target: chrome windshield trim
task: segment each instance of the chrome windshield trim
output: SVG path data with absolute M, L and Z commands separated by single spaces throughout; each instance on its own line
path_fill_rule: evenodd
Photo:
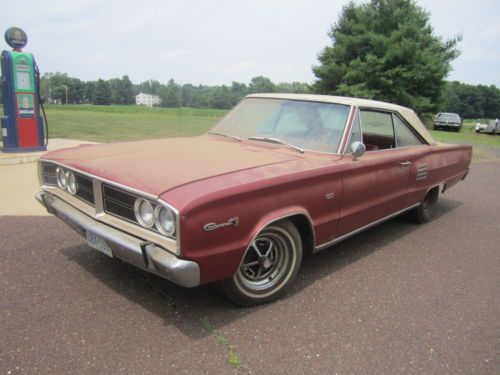
M 287 141 L 272 137 L 271 137 L 252 136 L 247 138 L 247 140 L 251 140 L 258 141 L 273 143 L 287 146 L 296 150 L 302 153 L 304 153 L 304 149 L 298 146 L 292 144 L 288 142 Z
M 234 139 L 241 143 L 242 139 L 243 138 L 236 136 L 219 132 L 215 131 L 211 131 L 206 134 L 222 136 Z
M 345 148 L 348 147 L 347 144 L 349 140 L 351 132 L 352 127 L 354 123 L 357 109 L 357 107 L 352 105 L 350 108 L 349 114 L 345 125 L 344 126 L 344 130 L 338 146 L 337 153 L 339 155 L 343 155 Z

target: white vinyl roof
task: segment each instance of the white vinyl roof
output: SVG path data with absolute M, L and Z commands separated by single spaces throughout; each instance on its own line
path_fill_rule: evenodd
M 276 93 L 266 93 L 264 94 L 251 94 L 246 97 L 249 98 L 264 98 L 290 100 L 295 100 L 310 101 L 340 104 L 365 108 L 377 109 L 398 112 L 423 138 L 430 144 L 436 144 L 436 141 L 432 137 L 414 111 L 406 107 L 394 104 L 378 101 L 358 98 L 326 95 L 304 94 Z

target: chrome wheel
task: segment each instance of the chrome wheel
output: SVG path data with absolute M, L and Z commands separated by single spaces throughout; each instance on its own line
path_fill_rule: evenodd
M 221 283 L 222 291 L 234 302 L 243 306 L 249 306 L 269 302 L 276 299 L 283 290 L 296 275 L 300 266 L 302 255 L 302 243 L 300 235 L 296 227 L 290 221 L 284 221 L 272 224 L 262 230 L 250 244 L 236 273 L 231 279 L 225 280 Z
M 288 238 L 283 238 L 283 236 L 272 233 L 266 233 L 253 241 L 240 268 L 241 281 L 247 288 L 257 290 L 263 290 L 271 287 L 279 281 L 280 277 L 286 270 L 290 262 L 290 256 L 287 247 L 289 244 Z

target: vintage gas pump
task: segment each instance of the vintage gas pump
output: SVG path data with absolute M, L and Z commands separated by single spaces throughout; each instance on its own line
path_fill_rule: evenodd
M 27 36 L 24 31 L 13 26 L 5 31 L 5 39 L 8 45 L 14 49 L 12 51 L 2 50 L 1 57 L 3 112 L 1 120 L 1 127 L 3 143 L 3 152 L 9 153 L 18 152 L 45 151 L 47 146 L 48 134 L 46 124 L 44 130 L 44 123 L 40 114 L 40 107 L 41 103 L 39 91 L 40 76 L 33 54 L 21 50 L 27 43 Z

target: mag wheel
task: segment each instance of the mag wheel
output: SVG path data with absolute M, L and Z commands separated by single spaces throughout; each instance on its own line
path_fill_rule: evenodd
M 295 277 L 299 269 L 302 258 L 302 244 L 300 235 L 296 227 L 290 221 L 283 221 L 269 225 L 263 229 L 251 243 L 237 272 L 232 278 L 221 282 L 222 291 L 231 300 L 240 306 L 250 306 L 270 302 L 276 300 Z

